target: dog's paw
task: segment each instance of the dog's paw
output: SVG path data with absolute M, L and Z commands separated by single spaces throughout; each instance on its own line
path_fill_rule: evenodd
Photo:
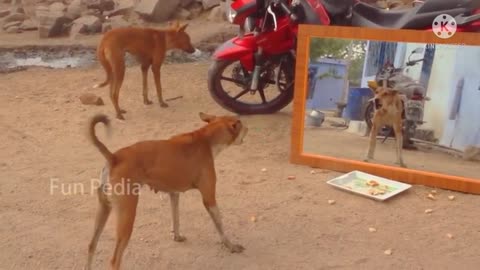
M 173 240 L 176 242 L 184 242 L 188 239 L 186 237 L 179 235 L 175 235 L 177 236 L 173 236 Z
M 127 113 L 127 111 L 123 109 L 120 110 L 120 111 L 122 114 Z
M 120 120 L 125 120 L 125 117 L 121 114 L 117 114 L 116 118 Z
M 144 105 L 150 105 L 154 103 L 150 100 L 146 99 L 145 101 L 144 99 Z
M 170 106 L 168 104 L 164 102 L 160 102 L 160 106 L 163 108 L 166 108 Z

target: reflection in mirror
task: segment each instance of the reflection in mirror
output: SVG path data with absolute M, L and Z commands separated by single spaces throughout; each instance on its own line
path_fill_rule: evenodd
M 409 43 L 314 37 L 310 39 L 310 45 L 303 145 L 303 149 L 305 153 L 369 162 L 458 176 L 480 179 L 480 109 L 478 105 L 480 95 L 480 46 Z

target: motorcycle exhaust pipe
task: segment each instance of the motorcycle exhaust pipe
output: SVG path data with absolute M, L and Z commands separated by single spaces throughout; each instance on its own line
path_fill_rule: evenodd
M 251 84 L 249 89 L 253 91 L 258 90 L 258 84 L 262 66 L 263 66 L 263 61 L 262 48 L 259 48 L 254 57 L 255 63 L 254 71 L 253 72 Z

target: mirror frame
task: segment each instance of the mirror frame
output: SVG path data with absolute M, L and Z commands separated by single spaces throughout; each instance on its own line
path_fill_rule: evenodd
M 383 29 L 337 26 L 304 25 L 300 25 L 298 34 L 295 76 L 295 86 L 293 106 L 293 115 L 291 131 L 291 145 L 290 162 L 294 164 L 305 165 L 316 168 L 331 170 L 341 172 L 348 172 L 357 170 L 414 185 L 420 185 L 475 194 L 480 194 L 480 178 L 476 179 L 431 172 L 364 162 L 328 156 L 304 153 L 303 146 L 307 81 L 307 72 L 311 38 L 334 38 L 368 40 L 395 42 L 402 42 L 480 46 L 480 33 L 457 32 L 450 39 L 442 39 L 437 37 L 430 31 Z

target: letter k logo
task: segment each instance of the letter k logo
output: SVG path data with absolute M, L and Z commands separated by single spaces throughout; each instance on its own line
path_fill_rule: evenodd
M 438 16 L 437 16 L 432 23 L 432 30 L 436 36 L 440 38 L 445 39 L 452 37 L 455 33 L 457 29 L 457 24 L 454 18 L 451 16 L 447 14 L 442 14 Z

